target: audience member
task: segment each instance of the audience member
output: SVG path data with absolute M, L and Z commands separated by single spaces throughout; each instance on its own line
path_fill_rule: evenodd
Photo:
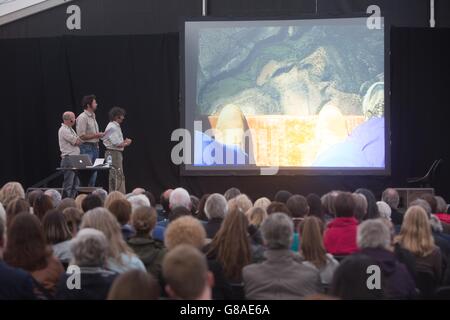
M 112 286 L 108 295 L 108 300 L 157 300 L 160 294 L 160 289 L 157 280 L 152 275 L 140 270 L 131 270 L 117 277 Z
M 53 255 L 61 261 L 64 265 L 68 265 L 72 257 L 70 249 L 72 235 L 65 219 L 63 213 L 56 209 L 48 211 L 44 217 L 42 222 L 44 234 L 46 239 L 47 244 L 52 246 L 53 251 Z
M 206 235 L 207 233 L 207 238 L 212 239 L 214 238 L 221 226 L 226 214 L 228 210 L 228 204 L 224 196 L 220 194 L 216 193 L 209 196 L 206 202 L 204 210 L 207 217 L 208 221 L 205 225 Z
M 57 208 L 60 204 L 62 200 L 62 196 L 61 193 L 54 189 L 48 189 L 43 193 L 49 196 L 52 200 L 53 206 L 53 208 Z
M 89 194 L 83 199 L 82 204 L 82 209 L 85 214 L 88 211 L 96 208 L 103 207 L 103 204 L 101 200 L 98 196 L 91 194 Z
M 124 199 L 120 199 L 112 202 L 109 206 L 109 211 L 115 216 L 121 227 L 122 236 L 126 242 L 135 234 L 135 231 L 129 223 L 132 211 L 132 206 L 129 201 Z

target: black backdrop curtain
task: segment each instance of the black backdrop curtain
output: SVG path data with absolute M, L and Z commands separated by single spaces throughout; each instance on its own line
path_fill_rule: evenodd
M 379 194 L 385 186 L 405 186 L 406 178 L 423 174 L 435 158 L 447 159 L 436 190 L 449 198 L 450 188 L 446 185 L 450 164 L 450 148 L 447 141 L 449 104 L 448 93 L 450 69 L 449 29 L 413 29 L 393 28 L 391 34 L 391 107 L 392 175 L 388 177 L 343 176 L 205 177 L 180 177 L 178 168 L 170 162 L 170 151 L 174 144 L 170 140 L 171 131 L 179 127 L 179 51 L 178 34 L 123 36 L 70 37 L 0 40 L 0 103 L 3 112 L 0 118 L 1 148 L 0 185 L 11 180 L 18 180 L 28 187 L 52 173 L 59 163 L 57 133 L 63 111 L 72 110 L 77 114 L 81 113 L 80 100 L 84 94 L 96 93 L 99 104 L 97 116 L 100 127 L 104 128 L 108 122 L 107 112 L 114 104 L 126 108 L 128 114 L 123 128 L 125 135 L 133 139 L 134 143 L 125 153 L 125 170 L 128 190 L 137 186 L 148 188 L 156 194 L 169 187 L 184 186 L 192 193 L 200 195 L 204 192 L 222 192 L 231 186 L 236 186 L 254 198 L 265 195 L 272 197 L 277 190 L 284 189 L 304 194 L 311 192 L 323 193 L 333 189 L 351 190 L 364 185 Z

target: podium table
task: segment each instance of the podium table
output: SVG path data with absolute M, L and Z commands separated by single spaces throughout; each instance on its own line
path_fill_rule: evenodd
M 80 184 L 78 188 L 78 192 L 81 193 L 89 193 L 98 188 L 96 187 L 88 187 L 88 183 L 91 176 L 93 172 L 108 172 L 108 174 L 111 169 L 114 169 L 110 166 L 104 166 L 89 167 L 81 168 L 76 168 L 72 167 L 62 168 L 60 167 L 56 169 L 57 171 L 62 173 L 65 171 L 74 171 L 75 173 L 78 177 L 80 181 Z

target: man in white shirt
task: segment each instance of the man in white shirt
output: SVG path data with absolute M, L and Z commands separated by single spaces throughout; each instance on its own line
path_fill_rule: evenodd
M 75 113 L 68 111 L 62 115 L 63 122 L 60 128 L 58 133 L 59 145 L 61 153 L 61 168 L 70 167 L 71 165 L 68 156 L 73 155 L 80 155 L 80 150 L 79 146 L 81 145 L 82 141 L 73 129 L 75 122 Z M 77 188 L 79 185 L 79 180 L 75 172 L 71 170 L 64 171 L 63 194 L 64 197 L 69 197 L 73 198 L 76 196 Z
M 124 121 L 126 113 L 124 109 L 117 107 L 113 107 L 109 112 L 110 121 L 105 130 L 105 135 L 103 139 L 103 142 L 106 148 L 105 159 L 108 159 L 111 155 L 113 170 L 110 171 L 109 178 L 109 191 L 119 191 L 125 194 L 126 193 L 125 182 L 125 177 L 123 171 L 123 154 L 124 148 L 128 146 L 132 143 L 132 139 L 124 139 L 120 125 Z

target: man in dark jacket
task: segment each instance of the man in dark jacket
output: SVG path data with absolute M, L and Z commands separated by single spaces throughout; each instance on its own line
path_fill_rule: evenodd
M 209 196 L 205 204 L 205 213 L 208 218 L 208 222 L 204 225 L 208 240 L 209 239 L 213 239 L 216 234 L 219 230 L 221 226 L 223 220 L 228 209 L 227 201 L 223 195 L 216 193 Z

